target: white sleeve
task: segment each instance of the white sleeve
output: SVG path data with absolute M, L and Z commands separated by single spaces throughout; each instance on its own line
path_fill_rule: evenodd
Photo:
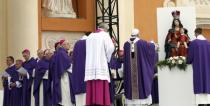
M 154 76 L 154 78 L 158 77 L 158 73 L 155 73 Z
M 14 82 L 16 83 L 16 86 L 17 88 L 21 88 L 22 86 L 22 84 L 18 81 Z
M 117 74 L 116 70 L 112 69 L 111 72 L 112 77 L 115 79 L 117 78 Z
M 72 63 L 71 65 L 67 70 L 67 72 L 72 73 L 72 69 L 73 65 Z
M 110 38 L 109 34 L 106 34 L 105 37 L 105 43 L 104 41 L 105 45 L 105 50 L 108 63 L 109 62 L 110 62 L 112 54 L 113 53 L 115 48 L 111 38 Z
M 8 77 L 8 88 L 11 89 L 10 85 L 11 83 L 11 77 Z
M 155 45 L 155 50 L 158 50 L 159 49 L 159 45 L 154 42 L 155 41 L 151 41 L 149 42 Z
M 122 63 L 122 66 L 119 70 L 118 68 L 118 73 L 120 78 L 123 78 L 123 69 L 124 67 Z
M 44 79 L 48 79 L 48 78 L 49 73 L 48 75 L 49 71 L 47 70 L 44 75 L 43 78 Z
M 28 72 L 27 73 L 27 79 L 30 79 L 30 76 Z
M 35 69 L 33 69 L 32 74 L 32 78 L 35 78 Z

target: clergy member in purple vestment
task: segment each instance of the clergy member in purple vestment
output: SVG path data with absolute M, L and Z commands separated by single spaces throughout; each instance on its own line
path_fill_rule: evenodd
M 111 81 L 109 85 L 110 87 L 110 97 L 111 103 L 114 103 L 115 89 L 116 85 L 115 87 L 114 79 L 117 79 L 117 71 L 119 67 L 120 63 L 119 65 L 118 59 L 114 56 L 112 56 L 112 57 L 109 64 L 110 74 L 110 81 Z
M 150 105 L 152 102 L 151 94 L 153 78 L 154 77 L 155 57 L 155 45 L 152 43 L 150 43 L 141 39 L 138 37 L 139 33 L 139 31 L 138 29 L 134 29 L 132 32 L 132 36 L 124 45 L 124 85 L 125 89 L 126 105 L 129 106 L 135 106 Z
M 38 58 L 37 56 L 36 60 L 38 64 L 38 61 L 42 59 L 44 56 L 44 51 L 42 49 L 38 49 L 37 52 L 37 54 Z
M 24 76 L 23 81 L 23 91 L 22 104 L 23 102 L 22 106 L 33 106 L 35 105 L 32 103 L 30 103 L 35 101 L 31 101 L 31 99 L 34 100 L 34 96 L 31 94 L 33 93 L 32 90 L 32 86 L 34 78 L 35 72 L 35 68 L 37 63 L 35 59 L 34 58 L 30 56 L 30 51 L 27 49 L 26 49 L 22 52 L 23 58 L 24 56 L 25 62 L 23 64 L 23 68 L 27 70 L 27 74 L 23 74 L 22 76 Z
M 54 68 L 52 73 L 53 89 L 53 96 L 52 94 L 53 100 L 53 105 L 58 106 L 56 105 L 67 106 L 73 106 L 73 102 L 72 104 L 71 99 L 72 99 L 71 94 L 72 94 L 70 88 L 70 71 L 71 61 L 69 56 L 68 55 L 68 51 L 70 47 L 70 45 L 67 41 L 63 40 L 61 40 L 60 43 L 61 47 L 57 50 L 53 58 L 54 58 Z
M 21 66 L 22 64 L 22 60 L 21 62 L 17 61 L 16 60 L 15 69 L 15 70 L 10 72 L 11 79 L 9 83 L 10 83 L 10 88 L 11 92 L 10 97 L 10 106 L 23 106 L 21 105 L 22 89 L 22 84 L 20 79 L 19 78 L 19 73 L 17 71 L 19 67 L 18 66 L 22 67 Z
M 84 35 L 80 40 L 76 42 L 74 46 L 72 60 L 73 64 L 72 73 L 72 79 L 73 91 L 75 95 L 76 103 L 77 106 L 85 106 L 86 102 L 86 84 L 84 80 L 85 76 L 85 67 L 86 51 L 86 43 L 87 35 L 90 35 L 88 34 L 86 35 Z
M 110 84 L 110 90 L 111 102 L 115 104 L 114 105 L 118 106 L 122 106 L 123 105 L 122 101 L 123 103 L 122 97 L 119 97 L 119 96 L 116 98 L 115 99 L 115 95 L 121 95 L 123 90 L 123 79 L 122 81 L 123 75 L 123 58 L 124 52 L 123 50 L 120 50 L 117 52 L 118 56 L 118 57 L 113 56 L 109 64 L 109 68 L 111 69 L 112 80 Z M 114 82 L 117 81 L 117 84 Z M 115 81 L 113 80 L 114 78 L 115 80 Z
M 46 56 L 50 54 L 48 49 L 47 51 L 46 49 L 45 53 L 41 51 L 38 51 L 39 62 L 38 60 L 36 69 L 35 73 L 34 86 L 34 92 L 33 92 L 35 99 L 35 106 L 52 106 L 51 95 L 51 85 L 49 80 L 48 79 L 49 62 L 49 61 L 46 57 Z M 45 58 L 44 56 L 45 55 Z
M 36 82 L 38 78 L 35 78 L 37 73 L 35 72 L 38 70 L 36 70 L 38 67 L 38 63 L 44 56 L 44 51 L 42 49 L 38 49 L 37 52 L 37 58 L 35 59 L 37 63 L 36 67 L 35 68 L 35 69 L 32 74 L 33 80 L 31 90 L 32 91 L 31 94 L 32 95 L 31 100 L 31 106 L 35 106 L 40 104 L 38 103 L 41 102 L 43 101 L 38 101 L 37 98 L 35 102 L 35 99 L 34 88 L 37 88 L 38 88 L 36 83 L 36 87 L 35 86 L 35 80 Z M 44 91 L 42 90 L 42 88 L 40 92 Z M 43 84 L 44 83 L 40 84 L 43 85 Z M 41 100 L 43 100 L 42 97 Z M 35 103 L 36 101 L 37 103 Z
M 55 103 L 56 97 L 57 96 L 52 96 L 56 94 L 56 89 L 53 88 L 53 82 L 54 84 L 53 79 L 55 80 L 56 76 L 54 73 L 55 73 L 56 68 L 55 64 L 56 62 L 55 58 L 58 50 L 60 47 L 60 41 L 58 42 L 56 42 L 54 46 L 55 48 L 55 49 L 54 53 L 52 53 L 50 58 L 48 58 L 49 60 L 49 75 L 48 79 L 50 82 L 51 86 L 51 90 L 52 98 L 51 98 L 53 106 L 57 106 L 53 104 L 57 104 Z
M 12 98 L 10 98 L 11 96 L 11 92 L 10 85 L 11 75 L 9 75 L 15 71 L 14 58 L 12 56 L 8 56 L 7 59 L 7 61 L 6 62 L 8 67 L 7 68 L 5 71 L 3 76 L 2 77 L 4 90 L 3 105 L 4 106 L 11 106 L 12 103 L 10 99 Z
M 116 85 L 114 80 L 120 81 L 121 79 L 120 72 L 121 74 L 121 69 L 123 65 L 121 64 L 123 64 L 122 59 L 123 61 L 123 50 L 119 50 L 119 51 L 115 53 L 115 55 L 113 55 L 111 59 L 109 64 L 111 79 L 110 87 L 110 91 L 111 103 L 114 103 L 115 95 L 117 93 L 119 93 L 118 90 L 122 89 L 121 88 L 120 85 L 122 84 L 120 84 L 117 86 Z M 118 88 L 117 91 L 118 92 L 114 92 L 117 90 L 115 89 L 116 87 Z M 118 54 L 118 58 L 116 55 L 116 54 Z
M 55 75 L 53 73 L 55 69 L 55 64 L 54 66 L 55 62 L 55 56 L 57 51 L 60 47 L 60 43 L 58 42 L 57 41 L 54 45 L 55 50 L 54 53 L 50 54 L 52 55 L 49 60 L 49 78 L 48 78 L 52 86 L 53 81 L 52 83 L 52 79 L 54 77 L 51 75 Z
M 195 33 L 196 39 L 194 40 L 190 43 L 189 48 L 187 59 L 187 63 L 192 64 L 193 68 L 193 77 L 194 91 L 196 98 L 196 104 L 199 104 L 199 106 L 204 106 L 204 104 L 209 104 L 208 106 L 210 105 L 210 55 L 210 44 L 207 40 L 202 34 L 202 30 L 201 28 L 197 28 L 195 31 Z

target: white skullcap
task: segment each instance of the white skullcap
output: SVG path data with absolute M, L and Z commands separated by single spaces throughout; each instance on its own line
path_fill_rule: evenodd
M 139 34 L 139 30 L 135 28 L 135 29 L 132 30 L 132 34 L 130 35 L 138 35 Z

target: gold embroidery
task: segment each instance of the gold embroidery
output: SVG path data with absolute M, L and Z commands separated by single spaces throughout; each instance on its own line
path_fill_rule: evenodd
M 139 99 L 139 88 L 138 84 L 139 86 L 138 81 L 138 73 L 137 58 L 137 48 L 136 43 L 132 43 L 130 44 L 131 46 L 130 55 L 131 69 L 131 81 L 132 95 L 132 99 Z M 132 52 L 134 52 L 134 56 L 132 56 Z

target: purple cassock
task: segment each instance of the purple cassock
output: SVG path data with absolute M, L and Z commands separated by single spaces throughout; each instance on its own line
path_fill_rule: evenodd
M 35 59 L 33 58 L 32 58 L 29 60 L 24 62 L 23 65 L 23 69 L 24 67 L 27 71 L 29 75 L 29 79 L 26 77 L 23 78 L 23 83 L 22 81 L 23 85 L 23 93 L 22 98 L 23 96 L 22 101 L 22 106 L 30 106 L 31 104 L 31 95 L 32 97 L 31 93 L 31 89 L 33 80 L 32 75 L 33 71 L 36 67 L 37 63 Z
M 9 88 L 8 84 L 8 80 L 4 80 L 3 84 L 4 90 L 3 106 L 20 106 L 21 104 L 21 88 L 15 88 L 17 87 L 13 88 Z M 18 71 L 17 73 L 15 65 L 10 67 L 9 67 L 5 70 L 10 76 L 11 77 L 10 82 L 16 83 L 16 81 L 19 81 Z
M 33 93 L 35 98 L 35 106 L 52 106 L 51 95 L 51 86 L 50 79 L 49 81 L 47 77 L 47 79 L 42 78 L 46 75 L 45 74 L 49 69 L 49 61 L 44 59 L 42 59 L 38 61 L 35 73 L 34 85 L 34 89 Z M 43 104 L 40 103 L 39 98 L 41 96 L 43 96 L 44 102 Z M 39 95 L 40 89 L 43 89 L 43 95 Z M 43 88 L 40 88 L 41 83 L 43 83 Z
M 71 64 L 71 60 L 69 56 L 68 55 L 68 51 L 63 48 L 59 48 L 56 52 L 53 57 L 54 58 L 52 63 L 54 64 L 53 68 L 54 68 L 52 73 L 51 71 L 52 76 L 53 88 L 53 93 L 52 97 L 53 105 L 57 106 L 61 101 L 62 100 L 61 89 L 61 78 L 64 73 L 70 68 Z M 72 90 L 69 91 L 71 91 L 71 99 L 69 98 L 73 103 L 75 102 L 73 92 L 72 94 Z M 69 76 L 69 80 L 70 80 L 71 80 L 70 75 L 70 74 L 68 71 Z M 71 90 L 72 88 L 71 84 L 72 85 L 71 81 L 70 81 L 70 84 Z
M 193 74 L 194 92 L 196 94 L 210 94 L 210 61 L 210 43 L 206 40 L 201 40 L 197 39 L 193 41 L 192 41 L 189 46 L 189 49 L 187 58 L 187 62 L 188 64 L 192 64 L 193 68 Z
M 109 66 L 111 69 L 115 69 L 116 70 L 121 68 L 122 67 L 122 63 L 123 63 L 121 59 L 114 57 L 112 57 L 110 61 Z
M 86 93 L 86 84 L 84 80 L 85 74 L 85 69 L 86 53 L 86 40 L 80 40 L 76 42 L 74 48 L 73 52 L 73 56 L 72 61 L 73 59 L 72 75 L 72 79 L 73 91 L 75 95 L 83 93 Z
M 10 101 L 10 106 L 21 106 L 21 102 L 22 92 L 22 87 L 17 85 L 16 87 L 12 88 L 11 87 Z M 19 78 L 19 74 L 16 70 L 17 70 L 16 67 L 14 71 L 11 71 L 11 74 L 9 71 L 9 73 L 11 77 L 11 81 L 9 81 L 17 84 L 17 81 L 21 86 L 21 83 L 19 82 L 21 82 Z
M 149 43 L 143 40 L 137 40 L 136 42 L 130 41 L 126 42 L 124 45 L 124 81 L 125 95 L 127 99 L 145 99 L 151 94 L 153 78 L 154 74 L 155 60 L 155 45 L 151 43 Z M 134 52 L 130 51 L 134 48 Z M 133 44 L 135 46 L 130 46 Z
M 112 57 L 109 64 L 109 68 L 112 70 L 116 71 L 116 74 L 117 78 L 115 80 L 120 80 L 120 77 L 117 71 L 119 69 L 122 67 L 122 63 L 123 63 L 121 59 L 119 58 L 114 57 L 116 56 L 112 56 Z M 113 78 L 111 77 L 110 89 L 111 103 L 114 103 L 114 99 L 116 92 L 115 91 L 116 85 L 115 87 L 115 82 Z
M 57 52 L 56 50 L 51 58 L 50 57 L 49 64 L 49 71 L 48 75 L 49 74 L 48 79 L 50 82 L 52 86 L 53 81 L 52 83 L 52 80 L 53 76 L 51 75 L 55 75 L 53 73 L 55 69 L 55 56 Z M 52 89 L 51 92 L 52 94 Z
M 53 94 L 54 96 L 53 91 L 53 82 L 54 76 L 52 76 L 56 74 L 54 74 L 55 72 L 55 56 L 57 52 L 56 50 L 53 55 L 49 61 L 49 71 L 48 75 L 49 73 L 48 79 L 51 85 L 51 91 L 52 97 L 51 99 L 52 101 L 56 98 L 53 98 Z M 53 101 L 52 103 L 54 103 Z

